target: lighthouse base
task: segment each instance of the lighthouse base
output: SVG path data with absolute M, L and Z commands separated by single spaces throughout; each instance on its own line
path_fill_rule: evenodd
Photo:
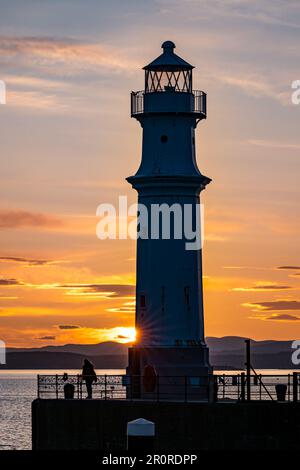
M 129 364 L 127 370 L 127 398 L 158 400 L 161 401 L 165 400 L 196 401 L 213 401 L 213 381 L 212 368 L 209 363 L 208 354 L 208 349 L 204 344 L 203 346 L 174 348 L 170 347 L 133 347 L 129 349 Z

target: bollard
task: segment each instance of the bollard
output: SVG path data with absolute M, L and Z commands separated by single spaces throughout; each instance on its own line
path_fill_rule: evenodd
M 287 386 L 286 384 L 277 384 L 275 387 L 277 399 L 279 401 L 285 401 L 286 398 Z
M 75 387 L 73 383 L 69 382 L 68 374 L 66 373 L 65 372 L 63 376 L 64 388 L 64 398 L 67 399 L 74 399 Z
M 154 450 L 155 429 L 155 425 L 153 422 L 140 418 L 127 423 L 127 451 L 138 451 L 142 452 Z
M 66 383 L 64 386 L 64 399 L 74 399 L 75 387 L 74 385 L 70 383 Z

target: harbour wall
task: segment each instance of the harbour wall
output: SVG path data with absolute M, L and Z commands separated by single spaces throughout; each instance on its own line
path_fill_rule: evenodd
M 139 418 L 144 418 L 154 422 L 156 431 L 155 442 L 155 450 L 160 451 L 249 449 L 298 449 L 300 438 L 300 403 L 280 402 L 220 403 L 188 403 L 115 400 L 89 400 L 37 399 L 32 404 L 32 446 L 34 450 L 126 450 L 126 428 L 129 421 Z

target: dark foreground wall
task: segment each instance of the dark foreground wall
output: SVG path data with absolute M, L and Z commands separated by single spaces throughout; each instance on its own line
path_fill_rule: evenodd
M 138 418 L 144 418 L 156 422 L 156 450 L 191 450 L 214 449 L 298 449 L 300 440 L 300 403 L 253 402 L 249 403 L 166 403 L 90 400 L 35 400 L 32 405 L 33 449 L 43 449 L 48 450 L 61 449 L 122 450 L 126 449 L 126 425 L 128 421 Z

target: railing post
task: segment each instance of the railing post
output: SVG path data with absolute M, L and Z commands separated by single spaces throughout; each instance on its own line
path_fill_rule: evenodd
M 244 402 L 245 400 L 245 374 L 243 371 L 241 374 L 241 401 Z
M 40 376 L 38 373 L 37 378 L 37 394 L 39 400 L 40 397 Z
M 298 374 L 297 372 L 293 372 L 293 402 L 297 402 L 298 400 Z
M 56 391 L 56 399 L 58 399 L 58 377 L 57 373 L 55 377 Z
M 245 341 L 246 345 L 246 365 L 247 377 L 247 381 L 246 386 L 247 384 L 247 401 L 250 401 L 251 399 L 251 364 L 250 345 L 250 339 L 246 339 Z
M 104 398 L 106 401 L 107 397 L 107 376 L 105 373 L 104 382 Z
M 78 373 L 77 375 L 77 397 L 79 400 L 80 396 L 80 381 L 79 377 L 80 377 Z
M 218 377 L 215 375 L 213 375 L 213 401 L 216 402 L 218 401 Z M 209 382 L 208 385 L 209 387 Z M 209 397 L 209 394 L 208 395 Z
M 262 399 L 262 377 L 260 373 L 259 378 L 259 395 L 261 401 Z

